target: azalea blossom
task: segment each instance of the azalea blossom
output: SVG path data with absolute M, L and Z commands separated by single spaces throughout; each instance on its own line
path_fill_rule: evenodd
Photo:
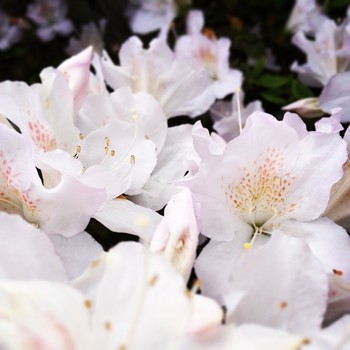
M 87 84 L 89 80 L 89 69 L 93 50 L 89 48 L 79 54 L 69 59 L 62 63 L 57 69 L 51 68 L 44 69 L 41 74 L 42 84 L 35 84 L 29 87 L 26 83 L 5 81 L 0 84 L 0 95 L 2 99 L 1 110 L 1 114 L 15 124 L 21 131 L 32 139 L 37 148 L 47 152 L 58 148 L 68 152 L 73 155 L 80 140 L 80 130 L 74 125 L 75 114 L 80 107 L 87 93 Z
M 349 29 L 350 23 L 348 17 L 339 25 L 329 19 L 323 21 L 315 35 L 315 40 L 308 40 L 303 32 L 299 32 L 295 34 L 292 40 L 294 44 L 307 54 L 307 63 L 300 65 L 294 62 L 291 69 L 299 74 L 300 79 L 307 85 L 319 87 L 325 86 L 331 77 L 338 73 L 344 72 L 349 69 L 350 59 L 349 42 L 350 44 Z
M 77 179 L 74 173 L 82 170 L 78 167 L 72 168 L 70 173 L 62 174 L 58 183 L 50 188 L 43 186 L 35 165 L 33 148 L 28 137 L 17 132 L 5 125 L 0 125 L 1 143 L 0 147 L 1 165 L 1 178 L 0 209 L 7 212 L 19 214 L 29 222 L 36 224 L 46 232 L 52 234 L 57 233 L 69 236 L 77 234 L 84 230 L 90 218 L 97 210 L 106 198 L 105 189 L 94 188 L 83 183 Z M 77 194 L 72 197 L 72 193 Z
M 321 116 L 324 114 L 320 106 L 319 98 L 315 97 L 308 97 L 291 103 L 281 108 L 284 110 L 296 112 L 299 115 L 303 117 L 312 118 L 316 118 Z
M 103 37 L 107 23 L 107 19 L 101 19 L 97 26 L 93 21 L 87 24 L 82 26 L 80 36 L 77 38 L 71 38 L 69 42 L 68 46 L 65 50 L 68 55 L 74 55 L 78 53 L 87 47 L 92 46 L 94 51 L 98 54 L 101 55 L 104 48 Z
M 21 37 L 21 30 L 19 26 L 15 24 L 10 25 L 10 19 L 8 15 L 4 12 L 0 10 L 0 24 L 1 22 L 0 29 L 0 51 L 3 51 L 8 49 L 13 45 L 19 41 Z
M 231 102 L 219 101 L 215 102 L 210 111 L 214 123 L 213 127 L 217 132 L 221 136 L 228 142 L 236 137 L 240 134 L 240 127 L 243 127 L 249 115 L 256 111 L 263 111 L 262 105 L 260 101 L 254 101 L 243 107 L 244 94 L 241 92 L 236 92 L 233 96 Z
M 177 185 L 184 177 L 187 171 L 189 171 L 190 165 L 187 159 L 194 155 L 192 139 L 192 128 L 190 124 L 172 127 L 167 129 L 167 133 L 164 145 L 157 158 L 157 163 L 148 181 L 142 188 L 140 192 L 130 197 L 135 203 L 157 210 L 161 210 L 167 204 L 171 197 L 180 191 Z
M 130 103 L 120 102 L 117 97 L 114 107 L 107 92 L 100 95 L 93 95 L 87 101 L 91 47 L 78 55 L 64 62 L 56 69 L 47 69 L 42 73 L 43 83 L 28 87 L 25 83 L 3 82 L 0 87 L 1 113 L 17 125 L 20 129 L 35 144 L 35 165 L 41 169 L 44 184 L 47 189 L 59 189 L 63 179 L 66 175 L 75 183 L 80 183 L 71 199 L 75 199 L 96 193 L 95 201 L 87 205 L 95 209 L 84 212 L 84 220 L 76 225 L 82 225 L 77 233 L 84 229 L 90 217 L 104 204 L 104 210 L 108 210 L 105 202 L 117 197 L 127 192 L 134 194 L 138 192 L 147 181 L 156 163 L 156 147 L 162 148 L 166 134 L 157 132 L 161 130 L 152 123 L 146 123 L 146 119 L 159 123 L 166 129 L 166 119 L 161 109 L 151 96 L 141 96 L 134 100 L 129 96 Z M 151 119 L 147 113 L 155 113 L 159 119 Z M 138 113 L 144 103 L 148 104 L 149 108 Z M 152 216 L 152 211 L 146 210 L 146 217 Z M 155 228 L 152 226 L 146 231 L 150 233 Z M 158 215 L 153 213 L 154 218 L 149 220 L 157 220 Z M 80 188 L 86 188 L 85 192 L 80 192 Z M 84 112 L 89 107 L 90 114 Z M 112 206 L 116 210 L 116 201 Z M 76 115 L 80 109 L 82 114 Z M 106 216 L 101 214 L 101 219 Z
M 315 0 L 296 0 L 293 8 L 287 23 L 287 29 L 295 33 L 299 31 L 310 34 L 314 34 L 320 26 L 327 18 L 321 11 L 320 7 Z
M 305 337 L 297 336 L 288 333 L 254 325 L 238 327 L 221 327 L 222 311 L 214 301 L 187 290 L 182 279 L 168 262 L 152 254 L 138 243 L 124 243 L 107 253 L 99 260 L 92 264 L 90 269 L 74 283 L 81 292 L 67 285 L 38 281 L 20 282 L 0 281 L 0 294 L 2 309 L 0 317 L 0 345 L 7 350 L 18 349 L 31 346 L 36 349 L 38 344 L 60 348 L 73 347 L 77 349 L 138 349 L 162 349 L 175 345 L 180 349 L 229 349 L 233 347 L 239 350 L 251 346 L 262 350 L 274 348 L 293 349 L 304 342 Z
M 346 252 L 350 249 L 350 240 L 345 230 L 324 218 L 318 218 L 323 212 L 328 202 L 331 186 L 342 176 L 342 165 L 346 157 L 345 144 L 336 131 L 321 126 L 314 132 L 307 132 L 305 126 L 297 116 L 287 113 L 281 123 L 271 116 L 260 112 L 254 112 L 248 119 L 241 135 L 229 142 L 221 152 L 203 152 L 204 148 L 199 149 L 201 157 L 198 171 L 184 184 L 192 190 L 195 202 L 198 207 L 199 220 L 202 233 L 211 238 L 196 262 L 196 273 L 203 282 L 203 292 L 217 299 L 227 307 L 232 320 L 242 317 L 242 322 L 261 322 L 265 325 L 273 326 L 264 305 L 270 305 L 272 301 L 260 302 L 262 313 L 252 312 L 255 296 L 248 302 L 253 285 L 261 286 L 262 282 L 256 283 L 254 265 L 262 269 L 258 276 L 271 275 L 271 268 L 265 267 L 263 261 L 268 264 L 276 250 L 285 255 L 284 249 L 292 254 L 291 243 L 287 244 L 288 236 L 294 238 L 289 242 L 295 242 L 296 247 L 303 246 L 305 253 L 294 253 L 312 261 L 323 276 L 318 291 L 328 284 L 327 274 L 331 275 L 335 271 L 340 271 L 347 280 L 350 276 L 349 259 Z M 319 305 L 324 304 L 316 313 L 318 321 L 313 326 L 314 331 L 321 324 L 327 301 L 327 288 L 321 293 Z M 255 261 L 253 256 L 266 249 L 266 257 Z M 248 273 L 243 273 L 245 264 L 253 269 Z M 300 331 L 307 325 L 298 321 L 297 326 Z M 332 166 L 324 164 L 325 159 L 336 162 Z M 284 327 L 287 321 L 283 317 L 278 327 Z M 280 277 L 272 277 L 282 282 L 282 268 Z M 248 277 L 243 278 L 241 273 L 252 277 L 251 283 Z M 274 293 L 267 293 L 266 298 L 273 297 Z M 278 248 L 269 248 L 275 244 L 282 245 Z M 277 319 L 271 311 L 271 321 Z M 291 258 L 286 260 L 287 265 L 295 259 Z M 309 299 L 310 306 L 314 305 L 313 299 Z M 242 158 L 244 149 L 249 150 Z M 293 317 L 298 317 L 296 312 L 292 312 Z M 260 144 L 267 148 L 262 150 Z M 237 314 L 236 310 L 244 310 Z M 305 263 L 299 268 L 304 269 Z M 305 270 L 311 271 L 311 266 Z M 246 286 L 240 289 L 241 284 Z
M 288 23 L 294 35 L 293 42 L 306 53 L 305 65 L 293 64 L 293 68 L 308 85 L 323 88 L 319 97 L 302 99 L 284 107 L 309 117 L 330 115 L 307 126 L 298 115 L 288 112 L 281 118 L 265 113 L 259 100 L 244 106 L 243 76 L 231 63 L 247 68 L 255 59 L 249 59 L 251 45 L 241 41 L 252 24 L 237 7 L 231 5 L 227 17 L 214 1 L 198 9 L 186 9 L 191 0 L 132 0 L 124 5 L 132 29 L 142 34 L 153 32 L 142 39 L 132 36 L 123 43 L 109 42 L 105 49 L 119 50 L 119 60 L 114 64 L 105 50 L 102 38 L 105 22 L 101 20 L 99 28 L 91 22 L 82 27 L 80 39 L 71 39 L 69 49 L 85 48 L 57 66 L 43 68 L 36 83 L 13 81 L 0 82 L 0 291 L 0 350 L 275 350 L 344 350 L 350 347 L 350 248 L 349 174 L 350 128 L 342 138 L 343 123 L 349 121 L 350 105 L 350 7 L 346 19 L 335 22 L 323 15 L 316 0 L 297 0 Z M 33 0 L 26 13 L 42 41 L 49 41 L 57 34 L 66 35 L 73 30 L 72 22 L 66 18 L 69 4 L 63 0 Z M 260 94 L 250 85 L 269 68 L 260 61 L 245 82 L 249 99 Z M 12 20 L 4 15 L 3 28 L 0 22 L 0 46 L 13 44 Z M 211 23 L 220 22 L 220 28 L 206 29 L 203 16 L 213 9 L 217 15 Z M 290 88 L 293 96 L 303 92 L 293 83 L 282 86 L 280 98 Z M 250 33 L 265 39 L 264 26 L 257 24 Z M 228 30 L 240 35 L 236 38 L 222 38 L 215 36 Z M 281 86 L 277 83 L 261 94 L 266 99 Z M 252 52 L 253 57 L 270 50 L 257 45 Z M 25 48 L 10 51 L 9 57 Z
M 350 72 L 345 72 L 337 74 L 330 79 L 327 83 L 322 92 L 319 98 L 320 106 L 322 110 L 330 114 L 336 114 L 340 120 L 342 122 L 346 123 L 350 121 L 349 111 L 350 109 L 349 99 L 348 98 L 350 93 L 349 86 L 350 76 Z
M 194 263 L 198 241 L 199 231 L 196 218 L 190 191 L 186 189 L 181 192 L 173 196 L 167 205 L 165 210 L 164 217 L 157 228 L 150 244 L 150 250 L 168 258 L 177 269 L 179 273 L 183 275 L 185 280 L 188 279 Z
M 85 232 L 80 233 L 71 238 L 67 238 L 60 235 L 48 235 L 38 228 L 24 220 L 18 215 L 1 212 L 0 216 L 2 224 L 0 230 L 1 239 L 4 243 L 0 248 L 0 279 L 23 281 L 26 280 L 41 280 L 67 283 L 77 277 L 89 266 L 91 262 L 99 258 L 102 253 L 102 248 L 90 235 Z
M 154 1 L 150 0 L 133 0 L 129 9 L 130 24 L 131 30 L 135 33 L 140 34 L 144 34 L 160 29 L 160 33 L 159 36 L 165 39 L 170 28 L 172 22 L 176 15 L 176 4 L 174 0 L 158 0 Z
M 187 184 L 194 194 L 195 202 L 200 203 L 201 230 L 204 235 L 221 240 L 231 240 L 236 233 L 256 236 L 268 236 L 287 219 L 295 219 L 301 221 L 310 221 L 319 217 L 323 212 L 327 204 L 331 187 L 342 175 L 342 166 L 346 159 L 346 145 L 339 135 L 307 132 L 304 124 L 296 115 L 286 114 L 283 122 L 276 121 L 272 116 L 259 112 L 254 112 L 248 119 L 241 135 L 228 143 L 223 154 L 202 159 L 198 172 Z M 214 173 L 209 169 L 219 169 Z M 313 180 L 318 184 L 313 186 Z M 324 169 L 321 174 L 320 169 Z
M 63 36 L 70 34 L 73 30 L 73 25 L 71 21 L 66 18 L 67 6 L 64 0 L 35 0 L 34 3 L 30 4 L 27 9 L 27 15 L 34 23 L 38 25 L 36 32 L 38 36 L 42 41 L 46 42 L 50 41 L 54 38 L 56 34 L 65 35 Z
M 200 68 L 192 66 L 185 62 L 178 60 L 173 52 L 167 44 L 159 39 L 152 40 L 148 49 L 144 49 L 141 40 L 136 37 L 130 37 L 122 46 L 119 53 L 120 66 L 115 65 L 105 51 L 101 62 L 103 74 L 107 82 L 114 90 L 124 86 L 130 86 L 134 93 L 142 91 L 150 94 L 159 102 L 168 118 L 181 115 L 200 115 L 206 111 L 200 103 L 194 101 L 206 88 L 209 83 L 206 71 Z
M 90 269 L 76 281 L 76 285 L 82 292 L 61 284 L 52 284 L 48 282 L 1 282 L 2 312 L 0 318 L 0 344 L 6 349 L 16 349 L 19 344 L 35 346 L 39 340 L 41 344 L 65 345 L 69 344 L 79 349 L 96 349 L 100 348 L 111 349 L 123 347 L 139 349 L 149 349 L 160 348 L 177 341 L 188 334 L 205 331 L 219 324 L 222 318 L 222 310 L 215 302 L 207 298 L 188 292 L 182 279 L 168 262 L 152 255 L 138 243 L 126 243 L 120 245 L 92 264 Z M 39 333 L 40 325 L 45 321 L 46 332 Z M 8 298 L 17 301 L 18 308 L 7 302 Z M 90 282 L 94 282 L 92 288 L 87 288 Z M 128 294 L 128 302 L 124 299 Z M 26 309 L 25 317 L 23 313 Z
M 348 203 L 349 191 L 349 177 L 350 165 L 349 161 L 350 147 L 350 129 L 348 128 L 344 135 L 344 139 L 347 143 L 348 158 L 346 162 L 343 167 L 344 173 L 342 177 L 332 188 L 331 193 L 330 200 L 327 207 L 325 211 L 325 215 L 332 220 L 333 220 L 347 229 L 350 227 L 350 223 L 349 221 L 350 215 Z
M 254 323 L 285 330 L 298 334 L 305 335 L 320 329 L 327 303 L 327 276 L 320 263 L 302 239 L 289 237 L 280 232 L 276 232 L 274 236 L 264 244 L 249 251 L 242 249 L 242 240 L 238 239 L 224 243 L 214 242 L 200 254 L 195 267 L 196 272 L 203 282 L 202 289 L 205 294 L 216 298 L 225 305 L 227 312 L 226 321 L 239 324 Z
M 204 92 L 196 100 L 201 101 L 204 111 L 208 109 L 212 105 L 216 98 L 222 98 L 235 91 L 241 87 L 242 81 L 242 72 L 229 68 L 229 51 L 231 43 L 229 39 L 225 38 L 215 39 L 217 38 L 209 38 L 201 33 L 204 25 L 204 16 L 201 11 L 191 10 L 187 17 L 187 35 L 179 37 L 176 43 L 175 52 L 180 61 L 189 62 L 195 67 L 200 67 L 206 70 L 211 80 L 210 84 Z

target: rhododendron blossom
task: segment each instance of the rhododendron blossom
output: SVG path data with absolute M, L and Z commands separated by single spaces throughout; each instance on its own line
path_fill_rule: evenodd
M 195 67 L 200 67 L 206 70 L 211 80 L 210 84 L 206 89 L 196 100 L 203 105 L 203 111 L 207 110 L 213 103 L 216 98 L 222 98 L 240 88 L 242 83 L 242 75 L 240 71 L 229 68 L 229 64 L 228 60 L 229 56 L 230 40 L 226 38 L 209 38 L 200 32 L 204 25 L 204 16 L 202 12 L 193 10 L 189 12 L 187 19 L 187 30 L 188 34 L 183 36 L 179 37 L 176 43 L 175 52 L 180 61 L 189 62 Z
M 288 1 L 250 2 L 244 6 L 238 1 L 151 0 L 97 1 L 33 0 L 28 4 L 3 1 L 0 17 L 0 121 L 0 350 L 344 350 L 350 347 L 350 188 L 349 184 L 350 120 L 350 12 L 344 1 L 295 0 L 294 9 Z M 80 38 L 55 38 L 57 34 L 66 35 L 81 27 Z M 292 44 L 304 51 L 307 63 L 295 63 L 302 55 Z M 130 36 L 130 29 L 141 36 Z
M 294 219 L 301 221 L 309 221 L 318 218 L 324 210 L 327 204 L 331 187 L 342 175 L 342 166 L 346 158 L 346 145 L 339 135 L 307 132 L 304 125 L 296 115 L 286 114 L 284 121 L 278 122 L 271 116 L 258 111 L 249 117 L 241 135 L 228 143 L 222 155 L 206 159 L 202 159 L 198 173 L 187 184 L 194 194 L 195 201 L 200 203 L 200 209 L 202 233 L 215 239 L 230 240 L 237 234 L 243 234 L 254 239 L 258 236 L 270 236 L 276 228 L 280 228 L 285 220 Z M 210 172 L 212 168 L 219 169 L 214 173 Z
M 27 15 L 38 27 L 36 32 L 38 36 L 42 41 L 46 42 L 52 40 L 56 34 L 65 35 L 70 34 L 73 30 L 73 25 L 71 21 L 65 17 L 67 12 L 67 6 L 64 0 L 36 0 L 28 6 L 27 11 Z
M 198 115 L 206 111 L 199 103 L 193 100 L 202 93 L 208 85 L 208 78 L 206 73 L 203 69 L 199 69 L 183 62 L 177 59 L 174 53 L 166 43 L 158 39 L 152 40 L 148 49 L 144 49 L 141 40 L 136 37 L 130 37 L 122 46 L 119 53 L 120 67 L 114 64 L 105 52 L 102 62 L 102 67 L 104 76 L 108 84 L 114 89 L 125 86 L 130 86 L 133 92 L 143 91 L 152 95 L 161 105 L 165 113 L 168 118 L 180 115 Z
M 350 38 L 349 30 L 350 24 L 348 17 L 344 22 L 338 25 L 333 21 L 329 19 L 323 21 L 315 35 L 315 41 L 308 40 L 303 32 L 298 32 L 293 38 L 293 43 L 306 53 L 307 57 L 307 63 L 299 66 L 295 61 L 290 69 L 299 73 L 300 77 L 305 84 L 312 86 L 324 86 L 328 82 L 330 78 L 336 74 L 349 70 L 350 58 L 350 52 L 349 48 Z

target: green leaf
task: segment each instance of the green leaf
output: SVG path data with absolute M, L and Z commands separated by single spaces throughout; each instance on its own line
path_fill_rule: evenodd
M 276 94 L 272 94 L 265 92 L 266 93 L 261 93 L 261 96 L 266 100 L 272 103 L 277 105 L 281 105 L 282 106 L 287 104 L 287 101 L 284 99 L 275 95 Z
M 309 97 L 313 97 L 314 95 L 311 89 L 305 85 L 300 82 L 296 80 L 292 80 L 291 83 L 291 100 L 296 100 Z
M 277 76 L 269 74 L 265 74 L 255 81 L 253 81 L 255 85 L 261 86 L 263 87 L 276 88 L 280 87 L 288 83 L 289 82 L 289 78 L 287 77 Z
M 264 57 L 260 57 L 257 61 L 255 65 L 253 70 L 251 72 L 250 76 L 257 79 L 262 73 L 264 69 L 265 62 Z
M 349 0 L 331 0 L 330 2 L 329 0 L 328 6 L 332 8 L 344 6 L 348 6 L 349 4 Z

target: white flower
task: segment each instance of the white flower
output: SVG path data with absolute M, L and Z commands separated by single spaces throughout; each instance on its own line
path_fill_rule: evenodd
M 350 39 L 350 22 L 348 17 L 344 22 L 337 26 L 333 20 L 324 20 L 315 35 L 315 40 L 308 40 L 303 32 L 296 33 L 292 39 L 293 43 L 306 53 L 307 57 L 307 63 L 300 65 L 294 62 L 291 69 L 299 74 L 300 78 L 305 84 L 318 87 L 326 85 L 330 78 L 339 73 L 349 70 L 350 64 L 350 51 L 349 47 Z
M 106 18 L 99 21 L 98 27 L 94 22 L 90 22 L 87 24 L 82 26 L 80 35 L 78 39 L 74 38 L 70 39 L 68 47 L 65 49 L 66 53 L 70 55 L 74 55 L 78 53 L 87 47 L 92 46 L 95 52 L 101 55 L 104 48 L 103 36 L 107 22 Z
M 196 102 L 202 104 L 204 112 L 211 107 L 216 98 L 222 98 L 235 91 L 241 87 L 243 78 L 241 72 L 234 69 L 230 69 L 229 64 L 229 51 L 231 43 L 229 39 L 225 38 L 215 39 L 217 38 L 209 38 L 201 33 L 204 25 L 204 16 L 202 12 L 197 10 L 193 10 L 189 12 L 187 19 L 187 30 L 188 34 L 179 37 L 176 43 L 175 49 L 176 57 L 185 64 L 190 63 L 196 69 L 202 68 L 207 71 L 211 81 L 210 85 L 206 89 L 196 100 Z
M 46 42 L 50 41 L 54 38 L 56 34 L 65 35 L 70 34 L 73 30 L 73 25 L 71 21 L 65 18 L 67 11 L 67 6 L 64 0 L 35 0 L 35 2 L 29 5 L 27 9 L 27 16 L 38 25 L 36 32 L 38 36 L 42 41 Z
M 12 25 L 10 24 L 10 20 L 8 16 L 5 12 L 1 11 L 0 12 L 0 24 L 1 22 L 0 29 L 0 51 L 8 50 L 11 46 L 19 41 L 21 37 L 21 30 L 19 26 L 17 25 Z
M 243 106 L 244 94 L 241 92 L 236 92 L 233 96 L 231 102 L 222 101 L 218 101 L 214 103 L 210 110 L 211 116 L 214 121 L 213 127 L 224 140 L 228 142 L 236 137 L 240 134 L 240 123 L 244 126 L 247 119 L 249 115 L 256 111 L 263 111 L 262 105 L 260 101 L 254 101 L 250 103 L 246 106 Z
M 140 34 L 144 34 L 160 29 L 160 37 L 165 39 L 169 30 L 171 24 L 176 15 L 176 6 L 174 0 L 135 0 L 129 9 L 130 23 L 131 30 L 135 33 Z
M 320 217 L 328 203 L 331 186 L 342 177 L 342 166 L 346 159 L 346 145 L 339 135 L 316 132 L 307 132 L 304 123 L 295 115 L 287 113 L 283 122 L 278 121 L 270 115 L 260 112 L 254 112 L 248 119 L 241 135 L 228 143 L 222 155 L 202 159 L 198 173 L 189 183 L 195 199 L 201 206 L 202 233 L 209 237 L 221 240 L 231 240 L 236 233 L 258 236 L 267 236 L 287 219 L 295 219 L 301 221 L 310 221 Z M 218 169 L 214 173 L 211 169 Z
M 168 118 L 181 115 L 198 115 L 206 112 L 200 102 L 193 103 L 194 99 L 202 93 L 206 88 L 208 84 L 208 76 L 204 70 L 196 68 L 177 59 L 172 51 L 166 43 L 158 39 L 152 40 L 148 49 L 144 49 L 141 40 L 136 37 L 130 37 L 122 46 L 119 53 L 120 67 L 114 64 L 105 52 L 102 61 L 102 68 L 104 76 L 107 82 L 114 90 L 124 86 L 130 86 L 134 93 L 142 91 L 150 94 L 159 102 Z
M 301 31 L 305 33 L 314 34 L 322 23 L 328 17 L 321 13 L 320 8 L 315 0 L 296 0 L 293 8 L 287 23 L 287 29 L 293 32 Z

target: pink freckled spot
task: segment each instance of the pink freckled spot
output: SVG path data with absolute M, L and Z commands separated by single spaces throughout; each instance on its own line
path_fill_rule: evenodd
M 329 297 L 334 297 L 338 294 L 337 291 L 333 290 L 329 292 Z

